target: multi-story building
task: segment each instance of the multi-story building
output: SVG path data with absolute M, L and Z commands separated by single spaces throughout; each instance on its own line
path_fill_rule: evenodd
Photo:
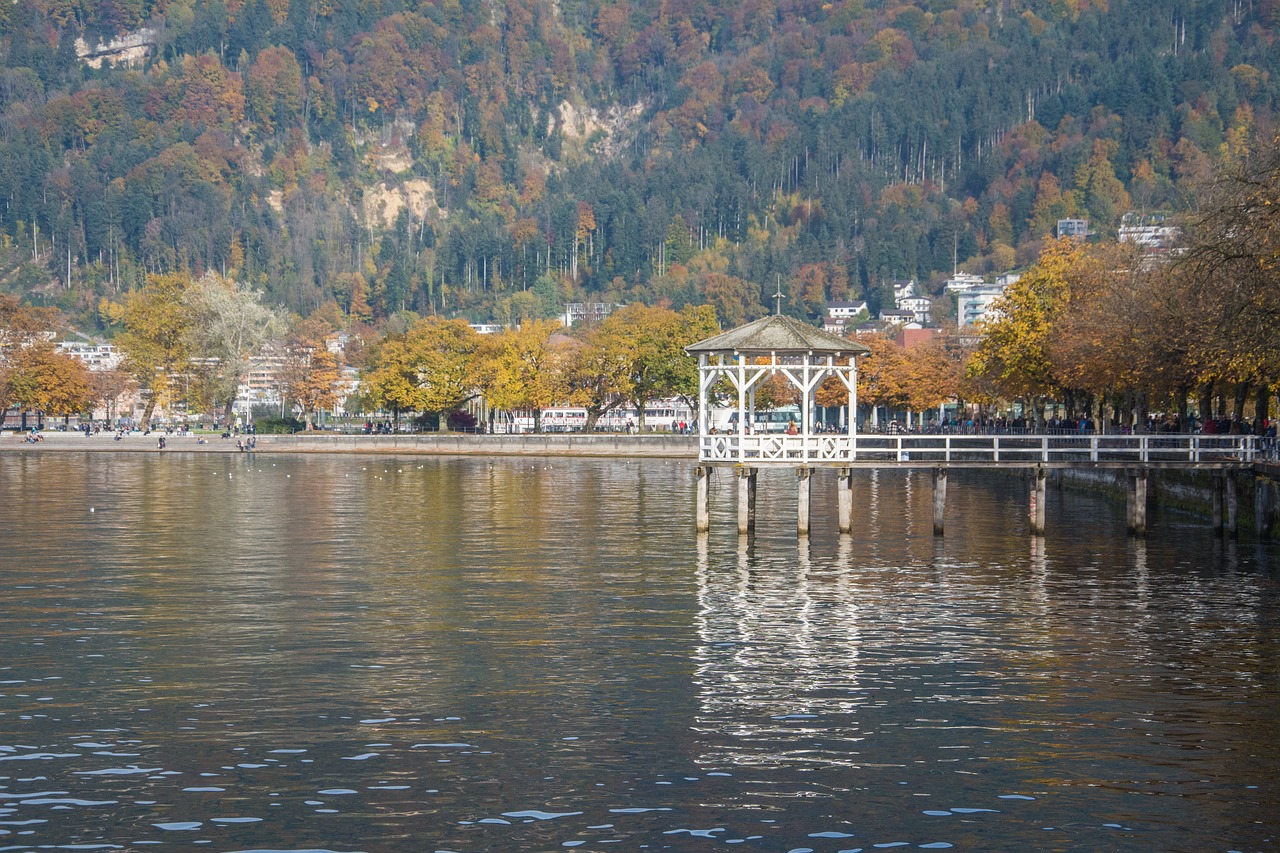
M 561 317 L 562 326 L 571 327 L 579 323 L 598 323 L 610 315 L 616 306 L 610 303 L 596 302 L 572 302 L 564 304 L 564 312 Z
M 1056 235 L 1058 238 L 1069 237 L 1079 240 L 1086 239 L 1089 233 L 1089 223 L 1087 219 L 1058 219 L 1056 227 Z
M 82 362 L 92 371 L 100 371 L 118 368 L 122 359 L 121 355 L 113 345 L 91 343 L 76 341 L 64 341 L 57 344 L 58 350 Z

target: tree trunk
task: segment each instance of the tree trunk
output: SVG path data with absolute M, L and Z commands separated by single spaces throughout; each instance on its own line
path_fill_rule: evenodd
M 1208 382 L 1200 387 L 1198 397 L 1199 414 L 1202 425 L 1207 420 L 1213 416 L 1212 408 L 1213 394 L 1213 382 Z
M 584 426 L 584 431 L 590 433 L 594 432 L 601 413 L 591 408 L 586 408 L 586 420 Z
M 1179 424 L 1179 430 L 1184 432 L 1189 431 L 1188 421 L 1189 409 L 1188 403 L 1189 389 L 1185 386 L 1180 386 L 1177 391 L 1177 401 Z
M 1244 420 L 1244 411 L 1249 389 L 1249 383 L 1245 382 L 1237 382 L 1235 388 L 1232 415 L 1233 424 L 1236 425 L 1242 424 Z
M 534 433 L 538 434 L 542 434 L 542 409 L 536 406 L 533 410 L 533 417 Z
M 156 402 L 155 404 L 154 394 L 147 400 L 142 417 L 142 427 L 144 431 L 149 431 L 151 419 L 155 410 Z
M 1264 383 L 1257 386 L 1256 392 L 1255 409 L 1255 433 L 1260 433 L 1264 429 L 1263 425 L 1265 421 L 1269 420 L 1269 405 L 1270 399 L 1268 386 Z

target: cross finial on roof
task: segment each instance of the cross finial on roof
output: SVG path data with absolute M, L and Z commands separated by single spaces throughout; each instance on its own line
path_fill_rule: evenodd
M 773 297 L 775 301 L 775 315 L 781 315 L 781 302 L 785 295 L 781 291 L 780 275 L 778 275 L 777 289 Z

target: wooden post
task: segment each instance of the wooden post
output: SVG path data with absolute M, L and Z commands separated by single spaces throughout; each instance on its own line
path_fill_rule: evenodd
M 939 467 L 933 470 L 933 532 L 935 536 L 942 536 L 944 532 L 944 514 L 947 486 L 947 468 Z
M 756 483 L 757 469 L 746 467 L 738 467 L 735 472 L 738 479 L 738 534 L 747 534 L 753 532 L 755 527 L 755 513 Z
M 1226 472 L 1225 482 L 1226 490 L 1225 500 L 1226 506 L 1226 534 L 1233 538 L 1238 537 L 1238 505 L 1237 484 L 1232 472 Z
M 1260 538 L 1266 538 L 1270 532 L 1272 505 L 1272 492 L 1271 481 L 1263 477 L 1254 476 L 1255 490 L 1254 512 L 1255 522 L 1255 533 Z
M 1141 537 L 1145 536 L 1147 523 L 1147 473 L 1145 469 L 1138 469 L 1129 472 L 1128 477 L 1127 527 L 1130 534 Z
M 1034 470 L 1030 495 L 1029 518 L 1030 533 L 1034 536 L 1043 536 L 1045 532 L 1046 470 L 1042 467 L 1038 467 Z
M 853 502 L 852 487 L 852 470 L 848 468 L 842 468 L 838 470 L 837 495 L 839 533 L 852 533 Z
M 707 532 L 710 528 L 709 505 L 709 482 L 714 469 L 710 466 L 695 466 L 695 482 L 696 504 L 695 508 L 696 524 L 696 532 L 701 533 Z
M 812 469 L 807 467 L 796 468 L 798 488 L 797 519 L 797 533 L 802 536 L 807 536 L 810 531 L 810 505 Z
M 1224 530 L 1224 516 L 1223 507 L 1224 489 L 1222 472 L 1216 471 L 1212 474 L 1211 494 L 1212 498 L 1212 520 L 1214 535 L 1221 536 Z

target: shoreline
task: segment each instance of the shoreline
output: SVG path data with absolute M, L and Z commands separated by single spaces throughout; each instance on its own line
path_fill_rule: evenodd
M 657 433 L 640 435 L 564 433 L 504 435 L 481 435 L 457 433 L 384 435 L 318 433 L 310 435 L 258 435 L 254 453 L 332 453 L 426 455 L 634 457 L 697 459 L 697 437 Z M 43 432 L 44 440 L 34 444 L 26 442 L 24 433 L 0 436 L 0 453 L 59 453 L 84 452 L 151 453 L 240 453 L 235 441 L 243 436 L 224 439 L 217 435 L 166 436 L 166 449 L 160 450 L 157 445 L 160 434 L 127 434 L 117 441 L 113 433 L 102 433 L 86 437 L 82 432 Z

